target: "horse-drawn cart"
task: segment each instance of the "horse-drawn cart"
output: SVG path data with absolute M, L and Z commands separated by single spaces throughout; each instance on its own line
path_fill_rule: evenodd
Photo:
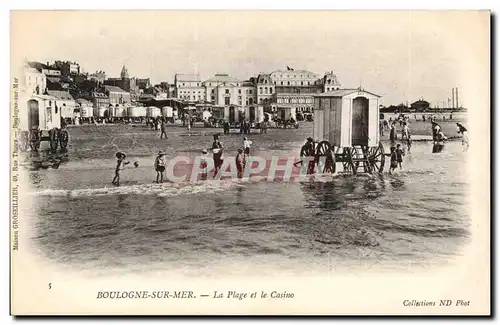
M 337 164 L 341 162 L 344 172 L 355 174 L 361 172 L 371 173 L 383 171 L 385 163 L 385 155 L 384 148 L 379 138 L 379 96 L 361 89 L 344 89 L 316 95 L 314 101 L 314 119 L 313 134 L 314 146 L 308 150 L 306 144 L 301 151 L 301 156 L 314 156 L 315 170 L 320 173 L 335 173 Z

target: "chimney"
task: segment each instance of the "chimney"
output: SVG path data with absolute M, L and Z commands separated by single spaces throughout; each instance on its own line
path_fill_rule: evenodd
M 454 108 L 455 104 L 455 88 L 452 88 L 452 108 Z
M 456 98 L 456 107 L 459 108 L 458 93 L 458 86 L 455 90 Z

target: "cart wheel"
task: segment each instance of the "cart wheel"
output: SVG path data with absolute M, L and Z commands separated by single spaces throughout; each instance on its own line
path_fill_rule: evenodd
M 367 173 L 372 173 L 373 169 L 371 165 L 369 157 L 370 157 L 369 147 L 365 146 L 362 146 L 363 158 L 363 164 L 364 172 Z
M 67 130 L 62 130 L 59 135 L 59 139 L 61 151 L 65 152 L 68 144 L 68 134 Z
M 385 165 L 385 155 L 384 148 L 381 142 L 379 142 L 379 146 L 369 148 L 369 162 L 371 166 L 372 170 L 377 172 L 382 173 Z
M 350 148 L 346 147 L 343 148 L 342 157 L 342 163 L 344 172 L 350 172 L 352 168 L 351 167 L 352 165 L 351 160 L 352 156 L 351 158 Z
M 325 157 L 325 164 L 323 168 L 323 173 L 335 173 L 336 169 L 336 165 L 335 156 L 333 149 L 328 141 L 321 141 L 318 145 L 316 149 L 316 153 L 315 158 L 316 164 L 318 164 L 320 160 L 320 157 Z

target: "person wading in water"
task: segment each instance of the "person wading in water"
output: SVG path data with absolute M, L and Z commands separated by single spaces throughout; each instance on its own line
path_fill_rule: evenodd
M 219 140 L 219 136 L 220 135 L 216 134 L 213 136 L 214 140 L 211 149 L 213 153 L 214 165 L 214 179 L 218 173 L 220 168 L 221 168 L 223 161 L 222 157 L 223 149 L 221 142 Z
M 304 157 L 314 157 L 315 155 L 314 140 L 310 137 L 308 137 L 306 143 L 302 146 L 301 151 L 301 158 Z M 313 174 L 314 174 L 315 167 L 315 163 L 314 159 L 312 159 L 308 162 L 307 173 L 308 175 Z
M 462 145 L 467 147 L 468 149 L 469 145 L 469 141 L 468 132 L 466 128 L 460 123 L 456 123 L 459 135 L 461 132 L 462 136 Z

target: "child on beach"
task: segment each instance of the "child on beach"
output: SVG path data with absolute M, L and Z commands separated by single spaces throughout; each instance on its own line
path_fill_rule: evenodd
M 396 157 L 398 166 L 402 169 L 402 166 L 403 158 L 402 158 L 405 154 L 403 150 L 402 149 L 400 144 L 398 144 L 395 151 L 396 153 Z
M 243 148 L 244 146 L 244 152 L 245 156 L 249 156 L 250 152 L 250 146 L 252 143 L 253 142 L 246 137 L 244 137 Z
M 208 154 L 208 151 L 204 149 L 202 151 L 202 156 L 200 160 L 200 169 L 202 170 L 201 177 L 202 180 L 206 180 L 207 179 L 208 171 L 208 164 L 206 159 Z
M 154 166 L 157 174 L 156 179 L 156 183 L 163 183 L 163 174 L 165 171 L 165 162 L 163 156 L 164 158 L 165 152 L 162 150 L 160 150 L 155 160 Z
M 120 186 L 119 181 L 120 183 L 120 176 L 121 172 L 124 168 L 124 166 L 130 163 L 129 161 L 125 161 L 126 155 L 126 154 L 121 152 L 117 152 L 116 154 L 117 160 L 117 165 L 115 171 L 115 176 L 112 182 L 112 184 L 117 185 L 115 186 Z
M 236 157 L 237 175 L 238 178 L 242 178 L 244 168 L 245 164 L 243 155 L 243 151 L 240 147 L 240 149 L 238 149 L 238 153 Z
M 396 149 L 395 147 L 391 147 L 390 159 L 390 163 L 389 174 L 393 174 L 391 173 L 396 169 L 398 164 L 397 162 Z

